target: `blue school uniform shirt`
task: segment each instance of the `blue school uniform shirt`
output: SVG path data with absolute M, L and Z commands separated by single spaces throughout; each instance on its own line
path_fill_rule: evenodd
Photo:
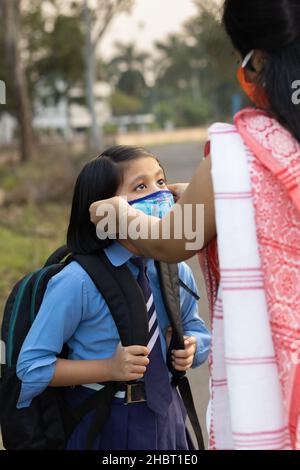
M 69 359 L 76 360 L 89 360 L 104 359 L 112 357 L 120 341 L 119 334 L 112 316 L 104 299 L 89 276 L 79 264 L 73 261 L 49 281 L 41 306 L 35 321 L 28 334 L 19 355 L 17 366 L 17 374 L 22 383 L 20 395 L 17 407 L 21 408 L 29 406 L 33 398 L 41 393 L 48 385 L 53 377 L 58 354 L 62 348 L 63 344 L 67 343 L 69 348 Z M 199 319 L 197 301 L 191 294 L 180 288 L 181 311 L 184 333 L 188 336 L 195 336 L 197 340 L 197 348 L 192 367 L 197 367 L 207 359 L 210 345 L 210 334 L 203 321 Z M 147 271 L 155 303 L 160 330 L 160 336 L 163 352 L 166 358 L 166 346 L 165 335 L 169 322 L 163 301 L 155 265 L 153 260 L 147 260 Z M 104 251 L 114 266 L 120 266 L 126 263 L 137 279 L 138 269 L 130 260 L 133 255 L 117 241 Z M 197 288 L 190 268 L 184 263 L 179 263 L 179 278 L 191 289 L 197 293 Z

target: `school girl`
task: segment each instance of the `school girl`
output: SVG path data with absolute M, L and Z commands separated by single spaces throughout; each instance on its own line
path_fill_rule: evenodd
M 149 315 L 149 341 L 147 347 L 137 345 L 122 347 L 116 326 L 104 299 L 89 276 L 75 260 L 50 280 L 37 317 L 24 343 L 18 359 L 17 373 L 22 385 L 17 408 L 28 407 L 33 399 L 48 387 L 66 387 L 66 397 L 70 405 L 74 407 L 108 382 L 115 381 L 126 383 L 136 381 L 141 384 L 141 401 L 125 404 L 125 390 L 119 390 L 114 397 L 109 417 L 94 441 L 94 450 L 183 450 L 193 448 L 186 429 L 186 411 L 180 397 L 170 382 L 170 376 L 166 364 L 166 352 L 170 336 L 169 323 L 162 297 L 158 276 L 153 260 L 141 258 L 138 253 L 127 240 L 112 241 L 104 250 L 109 261 L 115 266 L 127 265 L 142 288 Z M 117 146 L 107 150 L 97 158 L 85 165 L 78 178 L 75 188 L 67 239 L 69 248 L 73 253 L 88 254 L 99 250 L 100 244 L 94 226 L 90 221 L 89 208 L 92 202 L 118 195 L 126 195 L 129 201 L 148 212 L 155 208 L 155 215 L 163 216 L 174 202 L 172 195 L 168 190 L 165 173 L 156 157 L 142 148 Z M 203 322 L 198 315 L 197 301 L 190 293 L 181 288 L 180 297 L 182 321 L 185 337 L 185 349 L 173 351 L 172 361 L 175 370 L 184 371 L 192 367 L 197 367 L 207 359 L 210 345 L 210 335 Z M 72 450 L 84 449 L 93 414 L 89 412 L 79 423 L 68 441 L 67 449 Z M 179 277 L 193 292 L 197 290 L 191 270 L 185 263 L 179 263 Z M 64 344 L 68 345 L 69 354 L 67 359 L 58 358 Z

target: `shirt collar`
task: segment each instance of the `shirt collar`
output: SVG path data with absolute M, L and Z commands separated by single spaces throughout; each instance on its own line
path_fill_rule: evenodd
M 130 258 L 134 256 L 132 252 L 131 252 L 126 248 L 118 242 L 113 242 L 109 247 L 104 249 L 105 253 L 109 260 L 114 266 L 118 267 L 124 264 L 129 261 Z
M 113 242 L 110 246 L 104 249 L 106 255 L 113 266 L 118 267 L 123 265 L 128 262 L 131 258 L 135 256 L 135 255 L 122 245 L 118 242 Z M 150 271 L 149 274 L 151 274 L 151 272 L 154 268 L 154 261 L 151 259 L 147 259 L 147 266 Z M 133 265 L 133 270 L 138 271 L 137 267 Z

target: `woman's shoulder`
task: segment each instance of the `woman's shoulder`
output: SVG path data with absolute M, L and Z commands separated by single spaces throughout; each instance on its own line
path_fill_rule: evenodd
M 232 123 L 226 122 L 215 122 L 210 126 L 208 131 L 209 135 L 230 133 L 234 133 L 238 132 L 238 129 L 240 122 L 247 122 L 254 119 L 258 120 L 260 123 L 264 122 L 268 122 L 268 123 L 276 121 L 268 112 L 258 108 L 250 107 L 245 107 L 235 114 L 234 118 Z
M 209 127 L 208 132 L 209 136 L 216 134 L 220 134 L 235 133 L 237 132 L 237 129 L 235 125 L 231 123 L 220 122 L 216 122 Z

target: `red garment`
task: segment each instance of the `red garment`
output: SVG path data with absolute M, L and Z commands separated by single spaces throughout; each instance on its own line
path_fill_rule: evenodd
M 300 145 L 293 136 L 274 119 L 265 112 L 250 108 L 242 111 L 235 116 L 235 123 L 238 131 L 254 157 L 251 161 L 250 168 L 258 240 L 264 275 L 264 281 L 277 364 L 292 445 L 293 449 L 300 449 Z M 218 285 L 220 278 L 218 266 L 217 243 L 215 239 L 199 256 L 201 265 L 204 271 L 207 285 L 210 308 L 215 304 Z

